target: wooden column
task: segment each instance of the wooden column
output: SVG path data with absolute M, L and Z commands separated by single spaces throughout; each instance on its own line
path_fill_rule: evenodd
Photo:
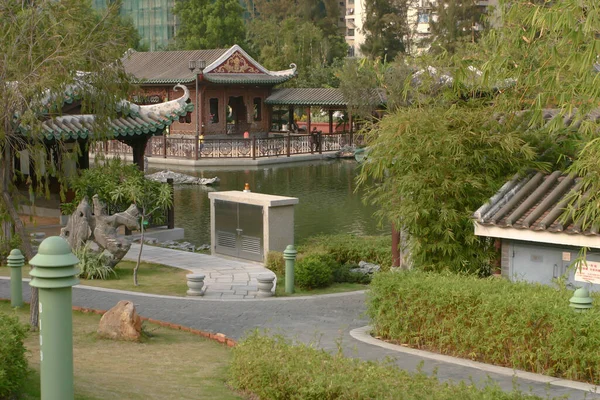
M 352 112 L 350 111 L 348 111 L 349 128 L 349 132 L 352 133 L 353 133 L 353 119 Z
M 292 131 L 293 124 L 294 120 L 294 108 L 293 106 L 289 106 L 288 113 L 288 131 Z
M 307 109 L 307 133 L 309 133 L 310 135 L 311 129 L 311 108 L 310 105 Z
M 353 119 L 351 111 L 348 111 L 349 127 L 350 138 L 349 143 L 350 141 L 350 146 L 353 146 Z
M 329 132 L 330 134 L 334 133 L 333 126 L 333 110 L 329 110 L 328 112 L 329 120 Z
M 146 145 L 148 141 L 149 137 L 144 135 L 139 137 L 135 140 L 130 141 L 132 142 L 126 143 L 132 147 L 133 157 L 133 163 L 137 165 L 139 170 L 144 171 L 144 157 Z
M 89 169 L 89 155 L 88 140 L 80 140 L 79 139 L 78 144 L 80 148 L 79 167 L 79 169 L 83 170 L 84 169 Z

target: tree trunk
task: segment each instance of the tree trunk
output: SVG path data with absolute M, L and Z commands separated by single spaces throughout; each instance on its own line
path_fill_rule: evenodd
M 22 246 L 25 256 L 28 261 L 34 256 L 30 240 L 25 231 L 25 227 L 19 216 L 17 211 L 14 205 L 9 186 L 11 170 L 12 154 L 9 146 L 5 146 L 2 159 L 2 201 L 6 210 L 10 217 L 15 228 L 15 233 L 22 239 Z M 38 289 L 31 287 L 30 314 L 30 327 L 32 331 L 37 330 L 39 321 L 38 296 Z
M 137 262 L 133 272 L 134 286 L 138 286 L 138 282 L 137 275 L 141 260 L 141 258 L 144 242 L 144 224 L 145 214 L 146 213 L 142 212 L 141 221 L 141 225 L 140 229 L 141 233 L 140 238 L 140 248 L 137 259 Z

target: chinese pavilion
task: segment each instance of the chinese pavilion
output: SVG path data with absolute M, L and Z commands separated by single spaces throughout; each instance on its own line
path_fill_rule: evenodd
M 215 49 L 186 51 L 140 52 L 131 51 L 124 57 L 123 62 L 126 71 L 134 76 L 141 88 L 141 94 L 133 100 L 141 104 L 159 103 L 178 96 L 171 90 L 174 83 L 186 85 L 191 92 L 190 99 L 196 106 L 189 121 L 191 126 L 175 122 L 169 129 L 170 134 L 208 135 L 215 134 L 236 134 L 246 132 L 269 132 L 271 119 L 270 108 L 264 103 L 272 92 L 274 86 L 285 82 L 296 76 L 296 66 L 292 63 L 289 70 L 275 71 L 268 70 L 251 57 L 237 44 L 228 49 Z

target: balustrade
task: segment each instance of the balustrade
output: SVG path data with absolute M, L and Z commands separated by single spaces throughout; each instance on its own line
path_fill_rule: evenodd
M 249 139 L 236 138 L 216 139 L 205 139 L 200 143 L 199 158 L 247 158 L 282 157 L 301 154 L 309 154 L 318 150 L 311 139 L 311 135 L 291 135 L 287 136 Z M 150 138 L 146 147 L 146 155 L 150 157 L 156 157 L 186 159 L 195 159 L 195 138 L 162 136 L 155 136 Z M 344 147 L 353 144 L 352 135 L 348 133 L 321 134 L 321 151 L 337 151 Z M 95 143 L 92 148 L 95 153 L 118 154 L 133 154 L 130 146 L 116 140 L 110 140 Z

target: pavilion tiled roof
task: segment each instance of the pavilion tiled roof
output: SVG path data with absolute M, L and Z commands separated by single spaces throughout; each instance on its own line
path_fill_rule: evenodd
M 125 70 L 136 78 L 139 83 L 148 84 L 190 83 L 195 82 L 197 72 L 189 70 L 189 61 L 204 60 L 206 65 L 201 78 L 205 81 L 221 84 L 241 84 L 274 85 L 284 82 L 296 76 L 296 66 L 292 63 L 289 70 L 271 71 L 262 66 L 245 52 L 241 47 L 235 45 L 228 49 L 195 50 L 189 51 L 143 52 L 130 51 L 122 60 Z M 218 68 L 232 56 L 245 62 L 249 71 L 241 72 L 234 70 L 224 71 Z
M 202 59 L 206 61 L 207 65 L 214 62 L 221 56 L 226 53 L 228 49 L 212 49 L 208 50 L 174 51 L 138 52 L 132 51 L 122 60 L 126 72 L 131 74 L 141 82 L 148 83 L 166 84 L 175 83 L 187 83 L 194 82 L 196 78 L 196 74 L 188 69 L 189 61 Z
M 484 205 L 477 210 L 473 216 L 477 223 L 483 226 L 494 226 L 507 229 L 542 231 L 558 233 L 593 235 L 599 235 L 597 225 L 582 231 L 581 222 L 572 219 L 567 211 L 571 194 L 580 190 L 581 186 L 581 178 L 555 171 L 551 174 L 546 175 L 540 172 L 531 174 L 524 178 L 518 177 L 508 182 Z M 586 197 L 585 194 L 581 199 L 580 208 L 584 205 Z
M 101 138 L 121 138 L 129 136 L 148 134 L 159 134 L 176 120 L 194 110 L 194 104 L 185 102 L 189 99 L 189 90 L 182 84 L 175 87 L 184 89 L 184 95 L 177 99 L 158 104 L 139 106 L 125 101 L 120 104 L 123 115 L 110 121 L 108 131 Z M 80 138 L 84 139 L 93 135 L 95 115 L 86 114 L 84 115 L 66 115 L 52 118 L 42 122 L 43 134 L 47 140 L 67 140 Z
M 272 94 L 265 100 L 265 104 L 278 105 L 315 106 L 337 106 L 346 107 L 348 103 L 340 89 L 334 88 L 282 88 L 273 90 Z M 385 104 L 386 100 L 384 93 L 380 90 L 373 90 L 364 96 L 375 105 Z
M 346 106 L 347 102 L 341 90 L 334 88 L 283 88 L 273 90 L 272 94 L 265 100 L 265 104 L 278 105 L 300 105 L 331 106 Z

